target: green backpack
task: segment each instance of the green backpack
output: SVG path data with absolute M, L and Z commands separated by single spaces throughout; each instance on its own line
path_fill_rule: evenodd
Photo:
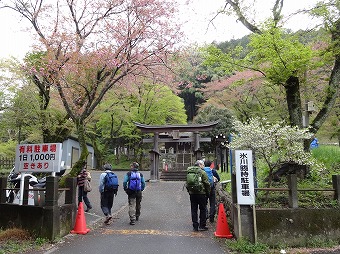
M 197 166 L 191 166 L 187 168 L 186 187 L 189 193 L 190 192 L 200 192 L 203 190 L 203 186 L 201 172 L 201 168 Z

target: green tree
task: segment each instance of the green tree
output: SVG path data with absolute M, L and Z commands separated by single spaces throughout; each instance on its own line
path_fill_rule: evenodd
M 17 143 L 26 142 L 32 143 L 53 142 L 63 142 L 73 129 L 73 125 L 69 120 L 65 118 L 65 112 L 60 105 L 59 106 L 55 100 L 52 100 L 52 107 L 42 110 L 40 109 L 40 96 L 35 85 L 25 84 L 15 94 L 13 98 L 9 101 L 2 113 L 0 123 L 1 129 L 0 133 L 2 142 L 6 142 L 10 140 L 16 140 Z M 43 135 L 45 128 L 45 134 L 49 135 Z
M 212 131 L 202 133 L 202 137 L 212 137 L 212 143 L 203 143 L 201 147 L 205 153 L 210 153 L 208 152 L 214 151 L 217 144 L 214 141 L 214 137 L 215 137 L 221 134 L 225 135 L 227 138 L 230 133 L 234 131 L 233 124 L 234 118 L 230 111 L 226 108 L 219 108 L 211 104 L 207 105 L 200 109 L 197 115 L 194 119 L 194 122 L 200 124 L 211 122 L 220 121 Z
M 14 98 L 11 100 L 6 108 L 2 113 L 1 122 L 0 120 L 1 130 L 1 137 L 2 141 L 6 142 L 10 140 L 16 140 L 17 144 L 21 142 L 41 142 L 40 134 L 39 129 L 34 128 L 40 124 L 38 116 L 39 112 L 38 99 L 34 92 L 34 87 L 25 86 L 16 93 Z
M 211 81 L 216 80 L 221 77 L 229 76 L 229 73 L 224 70 L 216 68 L 212 68 L 211 66 L 203 64 L 204 60 L 204 56 L 203 51 L 196 47 L 191 47 L 193 48 L 183 50 L 181 55 L 174 57 L 176 77 L 178 84 L 177 86 L 178 94 L 184 101 L 188 122 L 192 122 L 202 104 L 206 102 L 205 90 Z
M 243 67 L 250 66 L 254 70 L 259 70 L 266 77 L 285 88 L 288 111 L 291 125 L 302 127 L 302 108 L 300 88 L 301 77 L 305 74 L 306 68 L 310 66 L 313 54 L 309 48 L 300 43 L 281 28 L 282 22 L 282 11 L 284 0 L 276 0 L 272 9 L 272 17 L 268 23 L 263 27 L 256 24 L 249 16 L 249 8 L 245 8 L 244 2 L 230 0 L 226 0 L 225 11 L 228 13 L 233 13 L 243 25 L 253 33 L 251 44 L 254 48 L 247 59 L 249 61 L 247 65 L 243 64 Z M 316 116 L 311 124 L 311 132 L 316 133 L 327 117 L 334 105 L 339 93 L 339 22 L 339 0 L 330 0 L 321 4 L 323 9 L 318 14 L 322 14 L 325 19 L 324 23 L 326 31 L 331 35 L 331 41 L 328 53 L 323 55 L 324 58 L 318 57 L 317 62 L 321 63 L 325 60 L 329 60 L 329 55 L 333 59 L 334 65 L 329 79 L 329 83 L 326 89 L 326 95 L 321 109 Z M 234 63 L 231 58 L 229 64 Z M 315 7 L 320 10 L 321 7 Z
M 135 126 L 134 122 L 140 122 L 146 124 L 162 125 L 165 124 L 186 124 L 186 118 L 184 105 L 181 99 L 177 96 L 165 85 L 156 85 L 146 82 L 142 82 L 135 85 L 134 91 L 128 91 L 124 89 L 111 90 L 95 112 L 96 119 L 93 119 L 91 126 L 100 138 L 101 142 L 98 145 L 103 152 L 103 157 L 107 157 L 110 154 L 116 154 L 116 159 L 119 163 L 120 157 L 119 147 L 127 147 L 133 149 L 135 154 L 142 155 L 143 148 L 141 140 L 142 135 Z

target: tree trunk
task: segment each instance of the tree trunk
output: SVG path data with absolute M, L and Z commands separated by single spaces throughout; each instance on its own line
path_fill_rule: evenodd
M 82 168 L 84 162 L 87 162 L 87 157 L 89 153 L 86 145 L 85 132 L 85 127 L 84 120 L 80 118 L 76 118 L 78 119 L 74 119 L 77 131 L 78 136 L 78 140 L 80 147 L 81 152 L 79 160 L 76 162 L 69 173 L 63 176 L 60 182 L 60 186 L 64 186 L 66 177 L 76 177 L 80 172 Z
M 286 95 L 286 99 L 288 107 L 289 117 L 291 127 L 292 126 L 296 126 L 300 128 L 302 128 L 302 112 L 301 103 L 300 92 L 299 81 L 298 77 L 292 76 L 288 78 L 284 87 L 285 87 Z
M 86 143 L 85 130 L 85 125 L 83 119 L 79 118 L 80 119 L 76 119 L 76 125 L 78 137 L 78 141 L 80 146 L 81 152 L 79 160 L 76 164 L 80 163 L 80 165 L 87 161 L 88 154 L 89 154 Z M 76 173 L 80 172 L 81 167 L 78 172 Z
M 327 94 L 322 107 L 311 124 L 310 132 L 316 133 L 325 121 L 333 108 L 338 97 L 339 97 L 340 85 L 340 54 L 335 61 L 331 76 L 329 83 L 329 86 L 327 90 Z

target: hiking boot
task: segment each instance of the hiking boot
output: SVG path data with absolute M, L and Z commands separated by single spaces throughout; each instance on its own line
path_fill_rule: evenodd
M 209 220 L 211 224 L 212 223 L 214 222 L 214 218 L 210 218 Z
M 202 231 L 207 231 L 208 229 L 209 228 L 205 226 L 203 227 L 199 227 L 199 230 Z
M 130 225 L 135 225 L 135 221 L 130 221 Z
M 140 220 L 139 219 L 139 216 L 136 216 L 136 221 Z
M 194 226 L 193 231 L 197 232 L 198 230 L 199 229 L 195 227 Z

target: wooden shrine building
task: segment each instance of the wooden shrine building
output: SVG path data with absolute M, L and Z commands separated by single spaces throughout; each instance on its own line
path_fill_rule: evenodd
M 190 153 L 194 156 L 195 160 L 202 158 L 202 151 L 200 148 L 200 142 L 211 142 L 211 137 L 200 137 L 200 133 L 203 132 L 210 131 L 217 125 L 219 121 L 202 124 L 176 125 L 148 125 L 135 122 L 136 127 L 140 129 L 144 133 L 154 133 L 153 137 L 143 139 L 143 143 L 153 143 L 153 148 L 150 152 L 150 158 L 151 162 L 150 167 L 150 180 L 159 180 L 160 156 L 160 151 L 159 144 L 166 143 L 173 145 L 171 149 L 175 151 L 176 156 L 179 156 L 183 150 Z

